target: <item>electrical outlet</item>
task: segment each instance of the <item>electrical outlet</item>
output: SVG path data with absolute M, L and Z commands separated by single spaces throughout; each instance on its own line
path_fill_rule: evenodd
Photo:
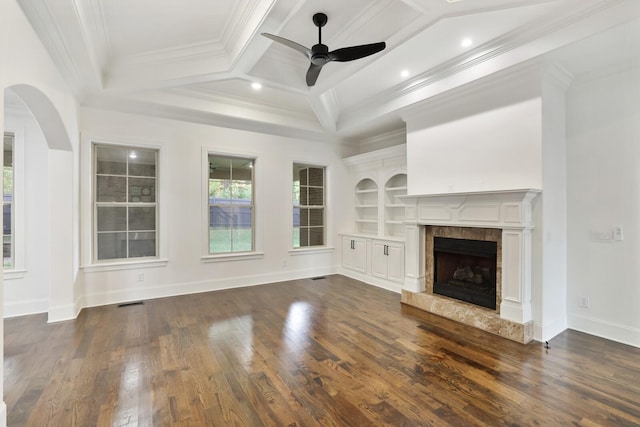
M 144 273 L 138 273 L 137 278 L 137 282 L 143 282 L 144 280 Z
M 589 297 L 585 296 L 583 296 L 579 298 L 579 302 L 578 303 L 579 307 L 585 308 L 589 308 L 590 306 Z
M 287 267 L 287 260 L 283 260 L 282 263 L 282 267 Z

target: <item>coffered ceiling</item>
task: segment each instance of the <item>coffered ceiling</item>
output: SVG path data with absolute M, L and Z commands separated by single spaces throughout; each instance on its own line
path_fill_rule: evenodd
M 610 61 L 627 59 L 640 53 L 640 0 L 201 0 L 17 0 L 81 104 L 218 125 L 317 139 L 355 140 L 402 127 L 401 113 L 404 108 L 475 80 L 524 63 L 556 63 L 570 75 L 583 73 Z M 260 35 L 264 32 L 287 38 L 309 48 L 318 42 L 318 32 L 311 19 L 316 11 L 328 14 L 328 22 L 322 31 L 323 41 L 331 49 L 383 41 L 388 45 L 382 52 L 351 62 L 331 62 L 324 67 L 315 86 L 307 87 L 304 79 L 310 61 L 300 53 Z M 466 47 L 461 44 L 467 37 L 472 43 Z M 256 91 L 251 83 L 260 83 L 262 88 Z

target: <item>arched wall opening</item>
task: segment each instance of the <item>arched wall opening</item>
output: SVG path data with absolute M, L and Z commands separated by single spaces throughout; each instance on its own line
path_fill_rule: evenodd
M 17 271 L 7 270 L 4 274 L 4 304 L 3 317 L 43 312 L 47 312 L 49 322 L 74 318 L 76 313 L 74 298 L 74 234 L 73 230 L 74 206 L 73 154 L 71 140 L 59 112 L 49 97 L 36 87 L 24 84 L 8 86 L 5 90 L 5 130 L 15 134 L 14 143 L 23 145 L 16 147 L 16 163 L 14 171 L 19 178 L 16 182 L 16 213 L 13 225 L 15 230 L 14 239 Z

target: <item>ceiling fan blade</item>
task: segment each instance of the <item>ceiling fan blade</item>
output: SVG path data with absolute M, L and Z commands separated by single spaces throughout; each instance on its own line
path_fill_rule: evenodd
M 309 59 L 311 59 L 312 51 L 304 46 L 290 40 L 274 35 L 267 33 L 261 33 L 263 36 L 273 40 L 282 44 L 298 51 L 304 55 Z
M 318 65 L 311 63 L 306 75 L 306 82 L 309 87 L 314 86 L 318 78 L 320 72 L 322 68 L 322 65 Z
M 386 48 L 386 42 L 375 43 L 355 46 L 338 49 L 328 53 L 330 61 L 344 62 L 359 59 L 376 53 Z

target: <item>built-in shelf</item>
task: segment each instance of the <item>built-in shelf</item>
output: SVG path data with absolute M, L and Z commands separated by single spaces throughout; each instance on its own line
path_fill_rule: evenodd
M 378 186 L 375 181 L 369 178 L 364 178 L 357 183 L 355 189 L 355 220 L 357 232 L 369 235 L 376 235 L 378 228 L 379 205 L 378 196 Z
M 394 175 L 387 180 L 384 189 L 384 236 L 404 236 L 405 232 L 404 228 L 405 210 L 405 204 L 399 203 L 398 196 L 403 196 L 407 194 L 407 177 L 405 173 L 400 173 Z

